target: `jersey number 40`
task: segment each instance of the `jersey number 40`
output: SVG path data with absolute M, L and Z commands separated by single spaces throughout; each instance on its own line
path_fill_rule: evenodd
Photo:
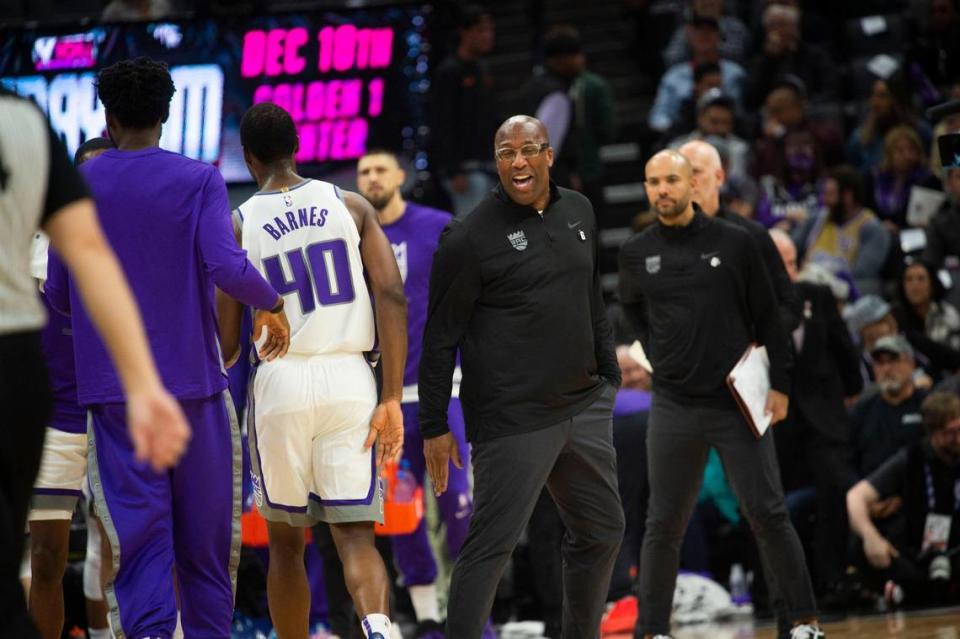
M 354 300 L 355 294 L 350 271 L 350 263 L 346 244 L 344 240 L 339 239 L 311 244 L 285 253 L 292 278 L 288 280 L 283 268 L 280 255 L 270 257 L 263 259 L 264 268 L 269 282 L 280 295 L 297 292 L 302 312 L 307 315 L 316 309 L 317 301 L 323 306 L 348 303 Z

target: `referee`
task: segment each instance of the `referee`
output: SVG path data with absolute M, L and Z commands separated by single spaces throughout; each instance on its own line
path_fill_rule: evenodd
M 447 410 L 458 348 L 462 366 L 461 399 L 474 468 L 474 513 L 450 585 L 446 637 L 480 639 L 501 575 L 545 484 L 556 504 L 566 529 L 564 539 L 562 639 L 593 639 L 597 635 L 614 562 L 623 536 L 624 520 L 618 493 L 611 416 L 620 374 L 599 283 L 597 229 L 591 204 L 581 194 L 555 186 L 549 178 L 554 156 L 544 124 L 528 116 L 514 116 L 502 124 L 495 136 L 494 150 L 500 182 L 472 212 L 451 222 L 442 233 L 432 269 L 428 310 L 419 375 L 420 423 L 428 469 L 437 495 L 446 490 L 450 459 L 460 466 L 456 442 L 447 425 Z
M 157 471 L 174 464 L 186 446 L 190 431 L 177 404 L 162 386 L 151 355 L 136 306 L 120 268 L 101 231 L 85 185 L 67 157 L 65 149 L 34 104 L 0 89 L 0 404 L 6 409 L 0 424 L 5 442 L 0 447 L 0 638 L 32 639 L 39 636 L 28 616 L 19 577 L 28 504 L 41 456 L 44 434 L 52 400 L 40 346 L 40 331 L 46 319 L 29 266 L 30 243 L 39 226 L 49 235 L 52 244 L 72 272 L 80 292 L 120 374 L 127 399 L 129 430 L 139 458 L 150 461 Z
M 771 387 L 765 406 L 774 423 L 786 417 L 792 365 L 788 338 L 779 317 L 775 295 L 759 250 L 747 231 L 708 217 L 691 201 L 694 179 L 691 164 L 676 151 L 660 151 L 645 165 L 646 194 L 658 214 L 658 223 L 626 242 L 620 251 L 620 286 L 624 311 L 652 363 L 654 392 L 647 435 L 648 470 L 651 492 L 641 562 L 640 590 L 641 630 L 645 637 L 667 636 L 682 538 L 698 495 L 709 448 L 717 448 L 733 489 L 756 536 L 765 563 L 775 575 L 793 624 L 791 639 L 816 639 L 824 636 L 816 624 L 815 603 L 802 549 L 785 507 L 771 433 L 757 440 L 739 411 L 724 380 L 753 340 L 767 347 L 771 361 Z

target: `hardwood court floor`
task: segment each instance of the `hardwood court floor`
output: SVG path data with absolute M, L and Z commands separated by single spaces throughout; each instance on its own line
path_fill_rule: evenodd
M 960 608 L 860 617 L 851 617 L 843 622 L 823 624 L 828 639 L 960 639 Z M 726 624 L 708 624 L 674 629 L 673 634 L 674 639 L 775 639 L 776 635 L 773 628 L 768 626 L 756 627 L 752 621 Z M 621 639 L 614 634 L 604 639 Z M 631 635 L 623 635 L 622 639 L 631 639 Z

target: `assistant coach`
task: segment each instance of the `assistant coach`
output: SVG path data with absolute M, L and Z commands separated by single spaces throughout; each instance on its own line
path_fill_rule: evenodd
M 549 175 L 554 156 L 544 125 L 533 117 L 515 116 L 503 123 L 496 134 L 494 148 L 500 183 L 469 215 L 451 222 L 442 234 L 432 270 L 429 305 L 419 376 L 420 422 L 429 474 L 438 494 L 445 490 L 449 459 L 457 461 L 455 441 L 446 422 L 456 355 L 459 348 L 463 375 L 460 394 L 474 466 L 474 515 L 453 574 L 449 597 L 446 637 L 478 639 L 489 616 L 499 579 L 545 484 L 552 495 L 567 529 L 563 543 L 564 571 L 563 639 L 595 639 L 613 566 L 623 534 L 624 521 L 617 486 L 611 415 L 620 375 L 599 281 L 597 230 L 591 203 L 579 193 L 554 186 Z
M 708 217 L 691 201 L 694 176 L 689 161 L 673 150 L 657 153 L 645 166 L 646 193 L 659 221 L 624 244 L 620 253 L 620 287 L 624 311 L 644 347 L 653 368 L 653 396 L 647 436 L 648 473 L 651 490 L 641 562 L 640 593 L 640 628 L 644 636 L 668 635 L 681 540 L 697 498 L 709 449 L 716 448 L 729 480 L 754 533 L 766 567 L 770 567 L 793 624 L 791 639 L 813 639 L 823 636 L 816 625 L 815 603 L 802 549 L 785 507 L 771 432 L 756 440 L 726 385 L 726 377 L 752 341 L 765 345 L 769 354 L 771 390 L 765 407 L 775 423 L 786 416 L 792 359 L 787 335 L 780 320 L 774 291 L 756 242 L 742 229 Z

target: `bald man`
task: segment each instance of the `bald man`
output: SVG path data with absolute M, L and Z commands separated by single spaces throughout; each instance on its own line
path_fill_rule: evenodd
M 692 198 L 697 179 L 687 158 L 675 151 L 663 151 L 651 157 L 645 168 L 645 189 L 659 221 L 625 243 L 620 251 L 620 290 L 624 313 L 652 363 L 653 395 L 647 434 L 647 449 L 650 496 L 641 562 L 639 635 L 648 638 L 668 636 L 681 541 L 697 499 L 709 448 L 717 449 L 739 503 L 758 540 L 765 564 L 777 575 L 790 575 L 780 586 L 792 620 L 791 639 L 812 639 L 824 637 L 816 624 L 816 606 L 800 542 L 789 520 L 780 483 L 773 439 L 769 431 L 758 439 L 744 418 L 725 382 L 728 375 L 752 342 L 766 346 L 770 359 L 770 386 L 765 409 L 775 424 L 787 416 L 792 360 L 788 338 L 777 313 L 776 299 L 757 245 L 744 230 L 705 215 Z
M 745 230 L 755 241 L 772 281 L 780 313 L 781 320 L 788 331 L 792 331 L 800 322 L 800 308 L 797 296 L 776 247 L 764 226 L 731 211 L 723 206 L 720 194 L 726 178 L 719 153 L 714 146 L 705 141 L 695 140 L 682 145 L 677 151 L 690 162 L 695 179 L 692 189 L 693 201 L 699 205 L 704 214 L 733 224 Z
M 816 526 L 812 532 L 812 563 L 817 593 L 824 607 L 844 607 L 849 600 L 844 580 L 845 553 L 848 528 L 845 495 L 853 482 L 847 462 L 849 429 L 845 398 L 852 398 L 862 392 L 863 382 L 859 366 L 859 355 L 838 310 L 836 301 L 829 287 L 808 282 L 796 282 L 794 286 L 802 309 L 801 324 L 792 332 L 795 351 L 795 371 L 790 395 L 791 407 L 789 418 L 775 429 L 775 439 L 784 490 L 789 492 L 813 485 L 816 489 Z M 796 248 L 788 234 L 776 229 L 769 232 L 792 279 L 797 281 Z
M 463 373 L 460 394 L 474 470 L 474 514 L 453 573 L 448 602 L 447 638 L 479 639 L 489 614 L 500 577 L 545 485 L 567 530 L 563 542 L 562 639 L 592 639 L 597 635 L 616 554 L 623 537 L 624 519 L 618 493 L 611 416 L 620 374 L 600 287 L 596 220 L 590 202 L 577 192 L 557 187 L 549 178 L 554 156 L 544 124 L 533 118 L 518 115 L 505 121 L 496 133 L 493 150 L 500 183 L 469 215 L 450 221 L 441 236 L 431 272 L 429 301 L 419 373 L 420 425 L 429 475 L 438 495 L 447 489 L 449 459 L 460 465 L 456 440 L 447 423 L 453 373 L 458 349 Z

